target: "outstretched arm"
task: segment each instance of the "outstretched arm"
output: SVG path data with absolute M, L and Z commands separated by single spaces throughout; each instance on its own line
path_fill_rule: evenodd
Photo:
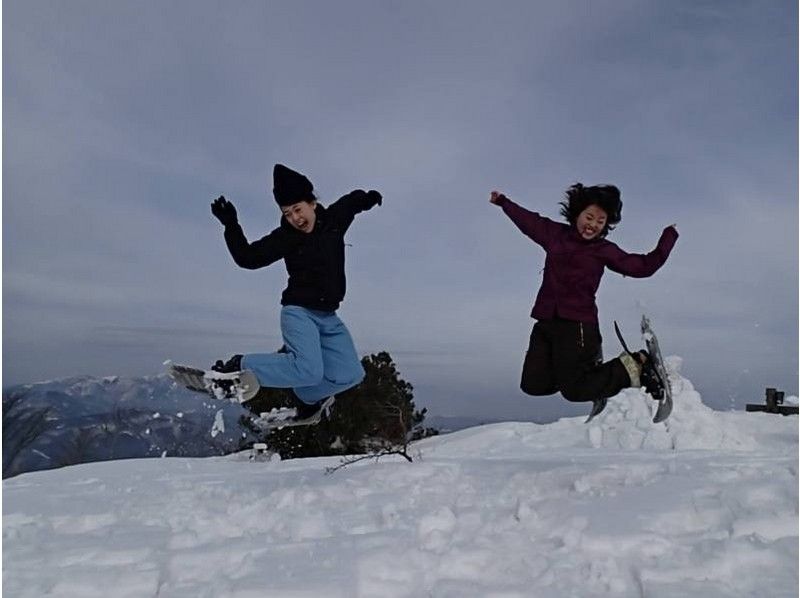
M 330 205 L 329 209 L 339 214 L 342 219 L 349 225 L 353 220 L 356 214 L 370 209 L 377 205 L 382 205 L 382 195 L 376 190 L 365 191 L 361 189 L 357 189 L 341 197 L 337 201 Z
M 663 231 L 655 249 L 648 254 L 631 254 L 627 253 L 611 242 L 605 247 L 606 266 L 613 271 L 628 276 L 640 278 L 649 277 L 664 265 L 672 250 L 679 235 L 675 225 L 671 225 Z
M 261 239 L 252 243 L 248 242 L 240 225 L 239 225 L 235 207 L 222 196 L 212 203 L 212 212 L 225 227 L 224 237 L 228 248 L 236 264 L 243 268 L 250 269 L 255 269 L 267 266 L 284 257 L 286 249 L 285 235 L 281 229 L 276 229 Z
M 555 222 L 534 212 L 528 210 L 518 205 L 501 193 L 492 190 L 490 197 L 490 203 L 500 206 L 504 212 L 521 231 L 539 245 L 546 247 L 549 242 L 555 227 L 559 226 Z

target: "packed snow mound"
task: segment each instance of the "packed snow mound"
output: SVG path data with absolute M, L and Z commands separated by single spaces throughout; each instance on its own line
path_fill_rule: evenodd
M 606 409 L 587 425 L 584 417 L 565 418 L 551 424 L 519 423 L 494 424 L 461 431 L 447 436 L 439 443 L 427 443 L 426 447 L 441 456 L 446 454 L 463 455 L 465 451 L 486 457 L 494 454 L 507 456 L 510 445 L 522 452 L 560 448 L 612 449 L 629 450 L 649 449 L 658 450 L 753 450 L 761 445 L 757 434 L 760 427 L 750 425 L 757 421 L 775 422 L 775 415 L 763 414 L 766 418 L 753 417 L 759 414 L 748 414 L 746 420 L 741 419 L 741 413 L 715 411 L 705 405 L 690 381 L 680 374 L 682 358 L 673 356 L 665 359 L 673 393 L 674 406 L 670 419 L 657 425 L 652 422 L 657 404 L 641 389 L 630 388 L 609 399 Z
M 627 389 L 610 400 L 606 410 L 591 422 L 587 434 L 592 447 L 597 447 L 629 449 L 646 448 L 667 448 L 679 450 L 716 449 L 729 449 L 754 450 L 759 444 L 749 431 L 731 426 L 729 414 L 713 410 L 703 403 L 700 395 L 694 388 L 691 382 L 680 374 L 683 359 L 673 356 L 665 359 L 673 395 L 673 410 L 669 419 L 662 424 L 652 424 L 652 417 L 656 404 L 642 389 Z

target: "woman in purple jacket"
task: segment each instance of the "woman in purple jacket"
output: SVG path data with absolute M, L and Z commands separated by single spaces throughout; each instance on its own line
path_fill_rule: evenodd
M 499 206 L 522 232 L 545 250 L 546 256 L 543 280 L 531 314 L 535 320 L 521 378 L 521 389 L 527 394 L 539 396 L 560 392 L 569 401 L 595 401 L 593 413 L 604 407 L 607 399 L 627 387 L 645 386 L 653 395 L 656 383 L 647 351 L 632 354 L 625 353 L 603 364 L 595 295 L 605 268 L 626 276 L 643 278 L 653 275 L 666 261 L 678 237 L 675 224 L 664 229 L 655 249 L 647 254 L 629 254 L 604 238 L 621 220 L 622 204 L 618 188 L 611 185 L 585 187 L 579 183 L 568 188 L 560 211 L 569 224 L 559 223 L 523 208 L 496 191 L 491 192 L 490 202 Z

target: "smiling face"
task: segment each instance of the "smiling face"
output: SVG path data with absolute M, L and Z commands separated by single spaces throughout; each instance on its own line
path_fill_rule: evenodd
M 578 216 L 576 222 L 576 228 L 581 237 L 586 240 L 591 240 L 596 238 L 601 234 L 605 227 L 607 222 L 607 213 L 597 205 L 593 204 L 584 209 Z
M 291 225 L 298 230 L 304 233 L 310 233 L 313 231 L 316 219 L 315 209 L 317 204 L 313 199 L 312 201 L 302 201 L 286 206 L 281 206 L 281 211 Z

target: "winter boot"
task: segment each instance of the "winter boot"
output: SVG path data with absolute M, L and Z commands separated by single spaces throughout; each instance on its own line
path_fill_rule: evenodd
M 619 359 L 626 371 L 629 377 L 631 387 L 637 388 L 642 386 L 641 378 L 642 372 L 642 366 L 639 360 L 632 354 L 626 351 L 619 355 Z
M 223 398 L 229 399 L 236 396 L 236 379 L 215 378 L 211 383 L 214 389 L 214 394 Z M 242 355 L 235 355 L 227 361 L 218 360 L 210 367 L 214 371 L 223 374 L 230 374 L 241 371 L 242 367 Z

